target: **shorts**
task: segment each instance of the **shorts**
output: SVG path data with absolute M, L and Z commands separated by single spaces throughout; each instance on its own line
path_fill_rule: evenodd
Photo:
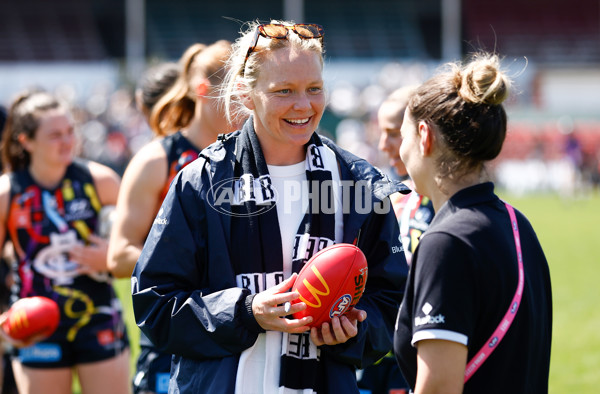
M 169 384 L 171 363 L 172 355 L 158 352 L 155 348 L 142 346 L 137 362 L 136 369 L 136 373 L 133 382 L 133 394 L 146 392 L 163 393 L 167 393 Z
M 128 349 L 129 343 L 124 324 L 119 316 L 101 313 L 95 313 L 88 323 L 75 331 L 72 324 L 67 325 L 61 324 L 52 336 L 29 347 L 13 350 L 12 357 L 28 368 L 57 368 L 72 367 L 79 364 L 101 361 L 115 357 Z M 67 339 L 73 335 L 73 340 Z

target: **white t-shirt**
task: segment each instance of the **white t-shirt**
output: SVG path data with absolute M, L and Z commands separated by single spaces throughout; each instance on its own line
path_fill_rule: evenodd
M 277 166 L 267 165 L 273 186 L 277 194 L 277 201 L 276 206 L 282 245 L 284 278 L 291 276 L 293 248 L 295 237 L 309 204 L 305 160 L 299 163 L 287 166 Z M 294 390 L 279 388 L 280 363 L 283 333 L 278 331 L 268 331 L 259 335 L 254 345 L 242 352 L 238 366 L 235 392 L 239 394 L 243 393 L 272 394 L 276 393 L 297 394 L 303 394 L 312 393 L 312 390 Z M 339 171 L 332 171 L 332 179 L 334 186 L 335 212 L 336 219 L 335 238 L 336 243 L 341 242 L 343 234 L 343 218 L 340 176 Z M 325 146 L 325 168 L 338 168 L 335 153 L 329 148 Z
M 299 226 L 303 218 L 308 207 L 307 179 L 306 175 L 305 162 L 303 161 L 299 163 L 287 166 L 276 166 L 268 165 L 269 173 L 271 177 L 272 185 L 277 194 L 277 200 L 276 207 L 282 244 L 283 260 L 283 268 L 284 278 L 288 278 L 291 274 L 293 244 Z

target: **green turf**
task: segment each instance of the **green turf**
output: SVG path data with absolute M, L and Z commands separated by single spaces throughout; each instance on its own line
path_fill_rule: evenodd
M 600 274 L 600 194 L 574 199 L 565 199 L 554 195 L 515 197 L 505 193 L 499 194 L 526 215 L 534 226 L 549 262 L 553 287 L 554 309 L 553 341 L 550 378 L 550 393 L 597 393 L 600 385 L 600 311 L 596 304 L 600 297 L 598 280 Z M 139 351 L 138 345 L 139 331 L 134 323 L 131 305 L 129 280 L 118 280 L 115 285 L 122 300 L 129 334 L 132 344 L 132 374 Z
M 557 196 L 542 196 L 518 198 L 505 195 L 505 199 L 528 216 L 537 233 L 549 263 L 553 290 L 554 322 L 550 377 L 550 393 L 597 393 L 600 387 L 600 310 L 596 303 L 600 298 L 598 279 L 600 272 L 600 194 L 596 194 L 568 200 Z
M 131 347 L 131 360 L 130 369 L 132 377 L 135 370 L 135 363 L 139 354 L 139 341 L 140 331 L 138 327 L 136 326 L 133 313 L 131 298 L 131 279 L 120 279 L 115 282 L 115 289 L 122 303 L 124 316 Z

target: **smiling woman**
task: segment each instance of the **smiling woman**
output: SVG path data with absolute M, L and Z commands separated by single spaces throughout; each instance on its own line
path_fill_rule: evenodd
M 285 48 L 272 53 L 269 61 L 263 66 L 262 73 L 270 78 L 259 78 L 255 87 L 251 92 L 243 96 L 243 104 L 254 113 L 254 127 L 268 163 L 274 165 L 285 165 L 296 164 L 305 158 L 304 147 L 317 127 L 324 111 L 325 99 L 323 90 L 322 69 L 319 54 L 312 52 L 304 52 L 290 48 Z
M 358 392 L 354 368 L 373 364 L 390 350 L 394 319 L 403 294 L 407 268 L 400 243 L 398 224 L 390 207 L 388 195 L 397 191 L 409 191 L 402 184 L 392 182 L 371 164 L 344 151 L 316 133 L 324 108 L 322 26 L 274 21 L 268 24 L 252 23 L 233 46 L 222 96 L 228 116 L 250 115 L 242 129 L 221 138 L 201 153 L 200 158 L 181 171 L 173 182 L 135 268 L 133 280 L 133 305 L 138 325 L 158 347 L 174 354 L 169 391 L 195 392 L 199 386 L 212 393 L 339 392 Z M 354 243 L 367 255 L 370 274 L 364 295 L 353 310 L 311 329 L 312 316 L 291 317 L 307 307 L 303 301 L 284 306 L 299 297 L 292 289 L 299 271 L 315 252 L 337 243 Z
M 274 165 L 286 165 L 298 163 L 305 157 L 303 145 L 307 143 L 321 120 L 325 106 L 322 47 L 323 29 L 320 25 L 286 25 L 277 23 L 256 26 L 251 32 L 270 31 L 271 35 L 256 33 L 246 55 L 242 62 L 242 56 L 231 56 L 230 61 L 231 70 L 224 85 L 227 112 L 230 117 L 233 92 L 240 99 L 236 109 L 254 117 L 254 127 L 268 163 Z M 298 34 L 298 26 L 315 26 L 314 34 L 315 38 L 309 39 L 307 33 Z M 242 54 L 252 34 L 247 34 L 238 40 L 236 46 Z M 286 34 L 275 35 L 276 28 L 283 29 Z M 234 85 L 234 81 L 244 82 Z

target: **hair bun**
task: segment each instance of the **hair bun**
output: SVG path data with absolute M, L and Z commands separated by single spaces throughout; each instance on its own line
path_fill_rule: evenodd
M 508 97 L 511 81 L 500 69 L 500 62 L 497 55 L 483 54 L 485 55 L 476 55 L 474 59 L 468 64 L 458 71 L 460 73 L 461 81 L 460 88 L 458 93 L 465 101 L 477 104 L 499 105 Z

